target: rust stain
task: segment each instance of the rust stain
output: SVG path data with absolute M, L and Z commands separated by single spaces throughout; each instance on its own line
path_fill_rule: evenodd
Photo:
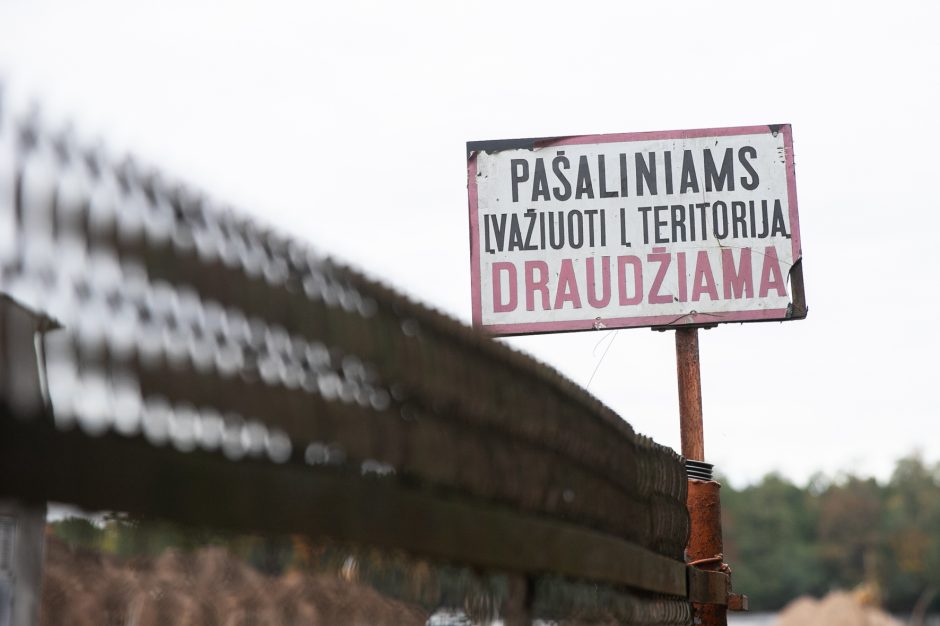
M 720 498 L 720 484 L 715 481 L 705 481 L 690 479 L 688 483 L 687 504 L 690 516 L 690 535 L 686 551 L 686 561 L 705 571 L 722 571 L 723 561 L 723 544 L 722 540 Z M 727 626 L 727 607 L 723 605 L 693 603 L 694 623 L 706 626 Z

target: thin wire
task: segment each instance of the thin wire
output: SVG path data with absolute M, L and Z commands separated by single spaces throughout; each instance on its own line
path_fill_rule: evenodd
M 591 376 L 588 381 L 586 385 L 586 389 L 589 389 L 592 382 L 602 363 L 614 341 L 616 339 L 617 333 L 620 329 L 615 329 L 612 336 L 611 340 L 608 344 L 603 353 L 601 357 L 598 361 Z
M 612 339 L 614 332 L 618 329 L 613 329 L 604 334 L 595 345 L 594 349 L 592 351 L 592 357 L 597 357 L 597 350 L 604 341 L 608 339 Z

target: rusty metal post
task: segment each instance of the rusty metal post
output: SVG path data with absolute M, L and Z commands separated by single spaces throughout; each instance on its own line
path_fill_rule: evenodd
M 700 368 L 697 328 L 680 328 L 675 332 L 682 454 L 688 460 L 704 462 L 704 441 Z M 690 517 L 690 535 L 686 551 L 686 559 L 688 563 L 705 570 L 721 570 L 723 566 L 723 553 L 719 491 L 720 485 L 715 481 L 689 478 L 687 504 Z M 693 603 L 693 623 L 705 626 L 727 626 L 727 605 Z
M 698 334 L 698 328 L 680 328 L 675 331 L 681 443 L 682 455 L 691 460 L 704 461 L 704 444 Z
M 720 484 L 715 481 L 704 481 L 696 479 L 689 479 L 688 506 L 690 517 L 691 532 L 686 552 L 686 557 L 689 564 L 704 570 L 721 571 L 723 567 L 723 548 L 721 524 L 720 498 L 719 494 Z M 727 626 L 727 604 L 711 604 L 693 603 L 694 623 L 706 626 Z

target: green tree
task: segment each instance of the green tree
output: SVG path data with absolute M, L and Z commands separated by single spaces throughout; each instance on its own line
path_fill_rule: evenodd
M 54 523 L 52 527 L 55 535 L 71 545 L 90 549 L 98 549 L 101 543 L 104 530 L 87 518 L 79 517 L 69 517 Z
M 874 479 L 861 479 L 851 476 L 829 487 L 819 495 L 818 555 L 826 578 L 832 587 L 852 588 L 863 582 L 878 582 L 879 555 L 883 554 L 883 537 L 881 533 L 882 515 L 882 489 Z
M 899 461 L 885 491 L 883 532 L 885 537 L 886 553 L 891 557 L 886 559 L 884 570 L 886 596 L 885 600 L 889 607 L 898 609 L 911 607 L 930 586 L 940 585 L 940 464 L 928 467 L 919 455 L 912 455 Z M 934 610 L 940 610 L 940 600 L 934 600 Z
M 753 610 L 775 610 L 796 596 L 806 593 L 818 594 L 826 589 L 827 585 L 814 543 L 819 514 L 817 504 L 809 493 L 776 474 L 770 474 L 758 484 L 738 491 L 727 487 L 722 489 L 722 501 L 726 559 L 733 568 L 733 582 L 736 590 L 749 596 Z

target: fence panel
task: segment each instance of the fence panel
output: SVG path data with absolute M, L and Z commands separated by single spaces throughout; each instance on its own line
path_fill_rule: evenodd
M 562 598 L 560 580 L 596 581 L 621 588 L 637 623 L 687 624 L 689 590 L 683 552 L 688 532 L 683 459 L 633 431 L 625 421 L 557 372 L 279 233 L 268 230 L 134 160 L 115 161 L 61 133 L 48 131 L 35 116 L 18 117 L 0 106 L 0 223 L 12 245 L 0 253 L 4 374 L 0 388 L 0 496 L 41 503 L 52 500 L 234 530 L 297 533 L 399 550 L 451 563 L 523 576 L 531 598 Z

